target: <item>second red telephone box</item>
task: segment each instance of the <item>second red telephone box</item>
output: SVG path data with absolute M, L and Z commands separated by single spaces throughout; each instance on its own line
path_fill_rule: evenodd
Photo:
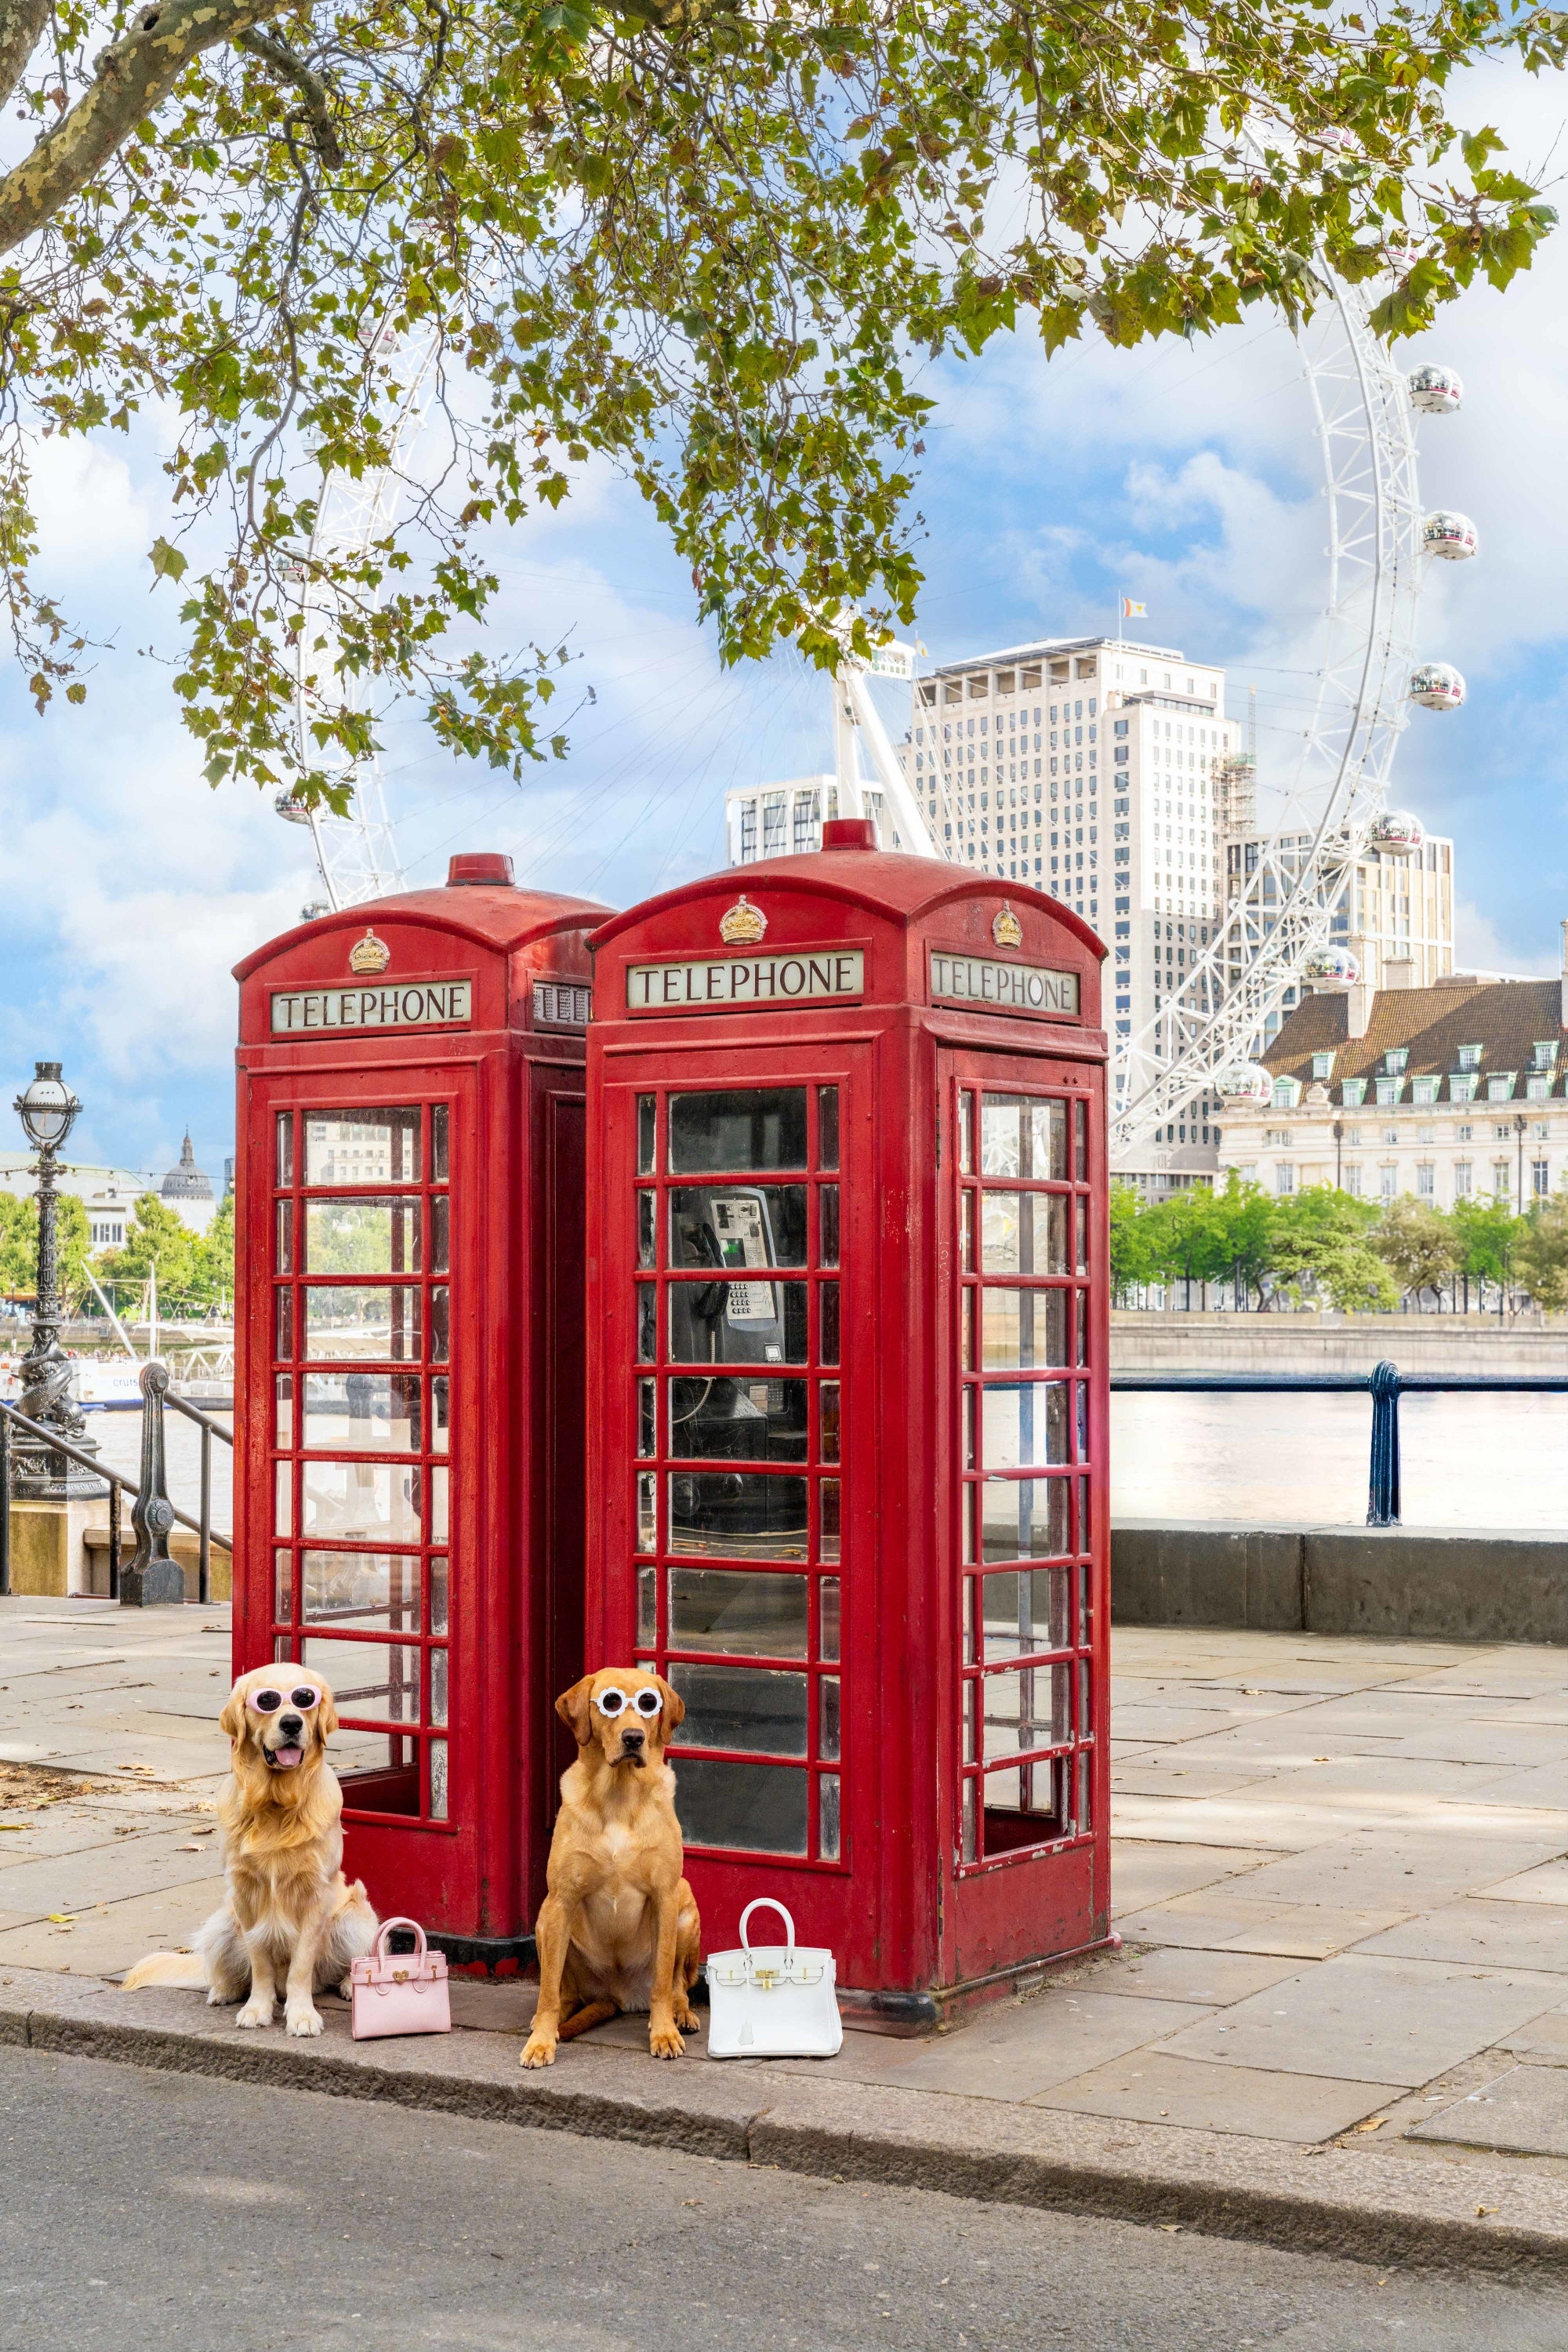
M 541 1897 L 559 1765 L 552 1696 L 582 1670 L 584 1055 L 591 992 L 584 932 L 605 911 L 590 903 L 513 888 L 508 858 L 455 857 L 448 884 L 322 916 L 262 948 L 241 965 L 237 1186 L 236 1671 L 285 1660 L 319 1671 L 334 1690 L 341 1726 L 328 1750 L 343 1786 L 346 1862 L 381 1911 L 415 1914 L 462 1958 L 516 1958 Z
M 910 2030 L 1108 1934 L 1106 1041 L 1099 1024 L 1100 941 L 1058 903 L 924 859 L 879 854 L 868 824 L 827 825 L 823 851 L 706 877 L 613 919 L 595 933 L 595 1020 L 589 1042 L 587 1663 L 655 1665 L 686 1704 L 671 1750 L 688 1860 L 710 1948 L 733 1943 L 743 1904 L 763 1893 L 788 1903 L 803 1941 L 834 1948 L 846 2006 Z

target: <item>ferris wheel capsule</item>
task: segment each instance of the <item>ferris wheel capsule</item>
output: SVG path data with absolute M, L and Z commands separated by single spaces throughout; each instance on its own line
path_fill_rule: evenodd
M 310 822 L 310 811 L 305 803 L 296 798 L 292 788 L 285 787 L 275 795 L 274 805 L 276 814 L 289 822 L 302 825 L 309 825 Z
M 1450 561 L 1461 561 L 1476 555 L 1479 539 L 1475 525 L 1463 514 L 1450 510 L 1436 509 L 1426 516 L 1423 525 L 1423 541 L 1428 554 Z
M 1413 699 L 1425 708 L 1437 711 L 1458 709 L 1466 699 L 1466 687 L 1462 675 L 1450 666 L 1439 662 L 1419 665 L 1411 674 L 1409 690 Z
M 1304 966 L 1304 978 L 1320 989 L 1349 989 L 1356 985 L 1361 976 L 1360 961 L 1347 948 L 1331 943 L 1313 950 L 1308 957 Z
M 1416 816 L 1406 811 L 1385 811 L 1373 824 L 1369 835 L 1369 846 L 1377 850 L 1384 856 L 1401 858 L 1418 855 L 1426 840 L 1424 826 Z
M 1272 1101 L 1273 1079 L 1268 1069 L 1257 1063 L 1241 1063 L 1220 1072 L 1214 1080 L 1214 1092 L 1222 1103 L 1264 1106 Z
M 1408 379 L 1412 404 L 1419 414 L 1447 415 L 1457 412 L 1463 403 L 1463 385 L 1459 375 L 1453 369 L 1436 363 L 1426 363 L 1414 370 Z

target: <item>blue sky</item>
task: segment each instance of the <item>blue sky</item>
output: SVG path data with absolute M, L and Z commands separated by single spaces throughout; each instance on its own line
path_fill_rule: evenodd
M 74 614 L 111 640 L 84 709 L 35 718 L 18 676 L 0 669 L 1 1085 L 7 1103 L 37 1055 L 58 1055 L 88 1108 L 72 1143 L 77 1155 L 162 1170 L 187 1124 L 214 1174 L 232 1145 L 233 961 L 293 920 L 314 887 L 303 836 L 247 789 L 209 793 L 168 690 L 174 599 L 151 591 L 146 550 L 166 523 L 155 450 L 110 443 L 41 452 L 45 575 Z M 920 489 L 926 582 L 915 632 L 936 661 L 1034 636 L 1108 628 L 1119 588 L 1147 601 L 1149 636 L 1228 667 L 1235 709 L 1258 685 L 1261 764 L 1289 756 L 1326 579 L 1317 452 L 1294 350 L 1283 328 L 1259 317 L 1194 351 L 1175 342 L 1121 354 L 1087 343 L 1047 364 L 1026 334 L 929 376 L 939 403 Z M 388 797 L 412 881 L 439 881 L 453 849 L 510 849 L 521 879 L 623 903 L 721 863 L 725 787 L 831 765 L 826 688 L 792 655 L 726 674 L 693 615 L 689 577 L 633 493 L 595 471 L 562 511 L 511 535 L 500 549 L 502 643 L 570 633 L 573 683 L 595 688 L 573 723 L 571 756 L 513 784 L 452 763 L 413 728 L 399 728 L 388 764 Z M 1398 757 L 1394 798 L 1456 838 L 1461 961 L 1517 971 L 1553 971 L 1567 900 L 1563 551 L 1568 536 L 1568 226 L 1533 272 L 1502 298 L 1478 289 L 1407 355 L 1455 363 L 1467 383 L 1463 413 L 1422 425 L 1423 499 L 1468 511 L 1482 534 L 1475 563 L 1434 567 L 1422 608 L 1423 652 L 1463 669 L 1470 698 L 1457 715 L 1415 714 Z M 1498 121 L 1524 163 L 1541 165 L 1560 133 L 1568 90 L 1505 72 L 1472 77 L 1460 102 L 1467 120 Z M 888 718 L 902 731 L 904 697 L 883 688 Z

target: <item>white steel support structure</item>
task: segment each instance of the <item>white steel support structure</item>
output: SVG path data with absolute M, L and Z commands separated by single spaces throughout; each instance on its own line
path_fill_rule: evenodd
M 869 666 L 847 654 L 833 678 L 834 746 L 838 812 L 846 817 L 865 814 L 858 747 L 862 737 L 901 848 L 909 854 L 936 857 L 940 855 L 924 814 L 911 789 L 872 698 L 868 677 L 874 675 L 908 680 L 913 677 L 917 648 L 891 642 L 878 647 Z
M 1119 1160 L 1226 1071 L 1253 1054 L 1265 1022 L 1303 976 L 1309 956 L 1329 942 L 1333 910 L 1381 814 L 1398 738 L 1406 722 L 1418 593 L 1426 563 L 1409 383 L 1372 330 L 1363 293 L 1322 272 L 1327 295 L 1300 340 L 1324 464 L 1329 530 L 1329 594 L 1312 709 L 1292 778 L 1275 794 L 1269 836 L 1202 958 L 1157 1013 L 1121 1046 L 1116 1062 L 1111 1158 Z M 1289 835 L 1294 849 L 1288 858 L 1279 845 Z

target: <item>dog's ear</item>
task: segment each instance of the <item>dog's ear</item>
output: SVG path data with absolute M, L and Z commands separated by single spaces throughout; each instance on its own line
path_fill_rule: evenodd
M 337 1731 L 339 1725 L 332 1692 L 323 1685 L 317 1717 L 319 1734 L 323 1743 L 329 1736 Z
M 666 1739 L 678 1729 L 685 1719 L 687 1709 L 683 1699 L 662 1676 L 655 1676 L 663 1697 L 664 1708 L 663 1721 Z
M 246 1701 L 244 1692 L 237 1685 L 226 1702 L 219 1718 L 219 1727 L 233 1741 L 240 1740 L 246 1726 Z
M 555 1711 L 572 1731 L 580 1746 L 589 1745 L 592 1737 L 590 1709 L 594 1675 L 585 1675 L 569 1690 L 559 1696 L 555 1702 Z

